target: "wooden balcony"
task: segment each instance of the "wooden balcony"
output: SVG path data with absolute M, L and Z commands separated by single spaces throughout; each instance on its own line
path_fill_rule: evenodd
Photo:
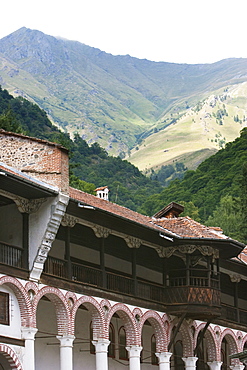
M 71 262 L 69 265 L 66 261 L 51 257 L 48 257 L 45 266 L 44 273 L 66 279 L 77 281 L 87 285 L 96 287 L 108 291 L 138 298 L 165 305 L 167 311 L 174 314 L 182 314 L 185 310 L 192 314 L 195 313 L 198 317 L 198 310 L 209 315 L 218 315 L 220 303 L 220 292 L 218 288 L 218 282 L 211 279 L 192 276 L 188 285 L 186 285 L 187 279 L 177 277 L 169 280 L 169 286 L 165 286 L 146 281 L 139 279 L 134 279 L 130 277 L 107 271 L 105 272 L 99 269 L 81 264 Z
M 112 293 L 119 294 L 163 305 L 166 312 L 176 315 L 180 315 L 187 312 L 190 317 L 196 316 L 201 318 L 219 315 L 220 299 L 219 281 L 211 278 L 192 276 L 190 278 L 180 277 L 171 278 L 166 282 L 166 286 L 141 279 L 133 279 L 132 277 L 110 271 L 104 271 L 99 268 L 97 268 L 79 263 L 70 262 L 52 257 L 48 257 L 44 267 L 44 273 L 64 280 L 78 282 L 88 286 Z M 9 267 L 14 268 L 24 269 L 24 249 L 4 243 L 0 243 L 0 263 Z M 236 310 L 229 306 L 224 315 L 236 322 L 240 320 L 247 324 L 247 312 Z

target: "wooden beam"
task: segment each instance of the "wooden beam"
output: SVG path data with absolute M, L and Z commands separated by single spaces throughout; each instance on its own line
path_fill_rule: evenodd
M 168 352 L 170 351 L 171 347 L 173 344 L 175 340 L 177 334 L 181 326 L 186 315 L 186 313 L 184 313 L 180 318 L 180 319 L 177 325 L 172 337 L 168 346 Z
M 211 321 L 209 319 L 203 329 L 199 334 L 196 347 L 194 350 L 194 354 L 196 357 L 198 349 L 205 335 L 207 329 L 210 324 Z

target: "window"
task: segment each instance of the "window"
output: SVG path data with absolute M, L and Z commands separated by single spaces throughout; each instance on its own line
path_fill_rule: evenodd
M 108 357 L 115 358 L 115 336 L 114 327 L 112 323 L 110 323 L 109 330 L 109 339 L 110 343 L 108 349 Z
M 9 295 L 8 293 L 0 292 L 0 324 L 7 325 L 11 324 L 10 323 L 9 316 Z
M 183 346 L 182 341 L 179 340 L 175 343 L 174 348 L 174 361 L 175 369 L 178 370 L 183 370 L 185 369 L 183 359 L 182 361 L 183 351 Z
M 119 330 L 118 336 L 119 352 L 119 359 L 126 360 L 128 360 L 128 353 L 126 349 L 126 332 L 123 326 Z
M 156 338 L 154 334 L 153 334 L 151 338 L 151 361 L 152 365 L 158 365 L 158 357 L 155 355 L 156 351 Z
M 221 357 L 222 365 L 221 369 L 223 370 L 227 370 L 228 369 L 230 364 L 229 361 L 229 353 L 230 355 L 229 345 L 225 337 L 224 337 L 222 341 L 221 348 Z

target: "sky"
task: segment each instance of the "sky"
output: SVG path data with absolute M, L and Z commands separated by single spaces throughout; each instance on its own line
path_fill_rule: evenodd
M 114 55 L 130 55 L 136 58 L 176 63 L 212 63 L 227 58 L 247 58 L 246 37 L 247 33 L 245 0 L 155 0 L 48 0 L 13 0 L 3 2 L 1 6 L 0 39 L 22 27 L 39 30 L 49 35 L 62 37 L 71 40 L 75 40 Z

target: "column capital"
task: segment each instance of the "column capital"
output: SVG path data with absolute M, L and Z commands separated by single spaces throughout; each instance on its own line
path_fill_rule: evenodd
M 60 342 L 60 347 L 73 347 L 73 342 L 75 338 L 75 336 L 71 335 L 65 335 L 61 336 L 56 336 L 56 337 Z
M 65 335 L 59 336 L 59 334 L 56 338 L 60 341 L 60 370 L 73 370 L 73 342 L 75 338 L 73 335 Z
M 159 361 L 159 365 L 161 363 L 169 363 L 170 359 L 170 358 L 172 355 L 172 353 L 170 352 L 158 352 L 160 353 L 155 353 L 156 357 L 158 357 Z
M 218 361 L 213 361 L 211 362 L 207 362 L 207 363 L 210 368 L 210 370 L 220 370 L 221 368 L 222 362 Z
M 38 329 L 33 327 L 22 327 L 21 330 L 21 334 L 23 339 L 26 340 L 34 340 L 35 338 L 35 334 L 37 333 Z
M 192 369 L 190 370 L 194 369 L 195 370 L 196 368 L 196 362 L 198 359 L 198 357 L 183 357 L 182 360 L 183 360 L 185 364 L 186 370 L 188 369 Z
M 110 341 L 106 339 L 98 339 L 100 340 L 96 340 L 92 341 L 92 343 L 95 347 L 96 354 L 97 353 L 107 353 L 109 344 L 110 344 Z
M 132 346 L 127 346 L 126 348 L 127 352 L 128 350 L 129 358 L 137 357 L 139 358 L 143 347 L 142 346 L 134 345 L 130 345 Z

